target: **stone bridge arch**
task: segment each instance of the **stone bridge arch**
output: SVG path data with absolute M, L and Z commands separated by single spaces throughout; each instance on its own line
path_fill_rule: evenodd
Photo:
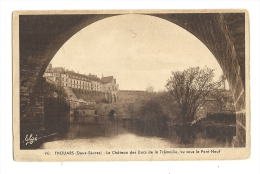
M 244 11 L 240 13 L 154 13 L 145 13 L 145 14 L 163 19 L 178 25 L 192 34 L 205 44 L 215 57 L 219 63 L 227 79 L 234 98 L 237 114 L 237 136 L 243 138 L 239 138 L 241 144 L 245 145 L 245 69 L 245 19 L 247 15 Z M 76 33 L 85 27 L 95 22 L 103 19 L 121 14 L 119 13 L 115 14 L 93 14 L 53 15 L 19 15 L 19 45 L 20 71 L 20 119 L 28 117 L 33 100 L 32 99 L 37 91 L 39 85 L 43 74 L 47 66 L 61 46 Z

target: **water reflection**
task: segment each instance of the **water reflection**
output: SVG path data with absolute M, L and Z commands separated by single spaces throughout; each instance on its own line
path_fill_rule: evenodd
M 219 136 L 215 137 L 207 136 L 205 132 L 201 131 L 196 132 L 195 140 L 190 144 L 185 144 L 181 143 L 180 137 L 175 133 L 165 133 L 164 136 L 154 135 L 154 133 L 150 132 L 152 134 L 146 133 L 139 131 L 143 129 L 141 129 L 136 126 L 128 127 L 122 122 L 110 123 L 104 124 L 70 124 L 67 129 L 67 132 L 61 134 L 48 142 L 43 143 L 43 145 L 39 148 L 44 149 L 91 149 L 95 148 L 100 149 L 109 149 L 118 148 L 122 149 L 151 148 L 172 148 L 193 147 L 197 148 L 220 147 L 231 147 L 232 136 Z

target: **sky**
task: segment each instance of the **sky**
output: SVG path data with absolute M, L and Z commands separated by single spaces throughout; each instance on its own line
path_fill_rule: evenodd
M 181 70 L 198 66 L 202 68 L 206 66 L 215 70 L 216 80 L 222 74 L 222 70 L 214 56 L 202 42 L 193 35 L 184 29 L 174 24 L 163 19 L 146 15 L 128 14 L 118 16 L 110 17 L 96 22 L 82 29 L 68 40 L 59 50 L 51 61 L 53 67 L 64 67 L 67 69 L 84 74 L 94 74 L 99 77 L 104 76 L 115 76 L 119 85 L 119 89 L 124 90 L 144 90 L 149 86 L 153 86 L 156 91 L 164 90 L 168 79 L 170 78 L 172 71 Z

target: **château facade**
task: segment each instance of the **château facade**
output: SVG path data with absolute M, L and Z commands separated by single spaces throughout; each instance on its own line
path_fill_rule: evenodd
M 88 75 L 77 73 L 71 70 L 66 70 L 65 68 L 61 67 L 52 67 L 52 64 L 49 64 L 43 76 L 44 77 L 45 77 L 47 81 L 54 84 L 58 87 L 70 88 L 74 90 L 79 91 L 83 93 L 89 93 L 93 94 L 102 93 L 107 101 L 111 103 L 116 103 L 117 101 L 117 93 L 119 90 L 119 84 L 116 83 L 116 79 L 112 76 L 104 77 L 100 78 L 95 75 L 90 74 Z

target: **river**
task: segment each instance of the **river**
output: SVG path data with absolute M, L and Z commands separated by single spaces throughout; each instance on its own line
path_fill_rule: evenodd
M 93 148 L 102 150 L 103 149 L 132 149 L 149 148 L 153 149 L 158 148 L 183 148 L 187 147 L 194 148 L 224 147 L 231 147 L 230 138 L 226 140 L 220 140 L 217 138 L 205 138 L 202 133 L 197 133 L 195 139 L 192 144 L 182 144 L 178 136 L 167 136 L 163 137 L 155 136 L 143 136 L 136 132 L 130 131 L 126 129 L 121 125 L 88 125 L 72 124 L 68 129 L 66 133 L 62 134 L 48 142 L 43 143 L 40 149 L 93 149 Z

